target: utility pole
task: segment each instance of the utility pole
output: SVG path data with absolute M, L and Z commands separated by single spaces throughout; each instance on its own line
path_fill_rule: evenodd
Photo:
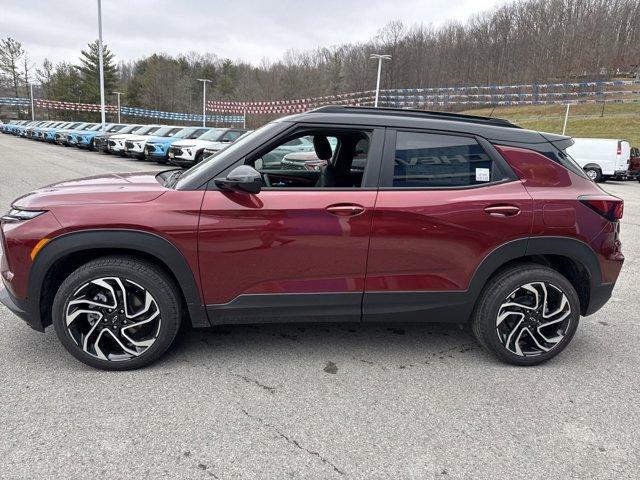
M 106 115 L 105 108 L 104 76 L 103 55 L 102 30 L 102 21 L 101 4 L 101 0 L 97 0 L 98 14 L 98 26 L 99 54 L 99 64 L 100 86 L 101 108 L 101 133 L 104 134 L 106 121 L 105 116 Z
M 382 60 L 390 60 L 393 56 L 386 54 L 371 54 L 370 59 L 377 59 L 378 61 L 377 81 L 376 85 L 375 100 L 374 106 L 378 108 L 379 93 L 381 76 Z
M 206 127 L 206 85 L 207 83 L 211 83 L 212 81 L 208 79 L 197 79 L 198 81 L 202 82 L 203 86 L 203 108 L 202 112 L 203 118 L 203 127 Z
M 118 118 L 118 123 L 121 123 L 121 105 L 120 96 L 125 93 L 121 92 L 115 91 L 111 93 L 118 95 L 117 96 L 117 100 Z

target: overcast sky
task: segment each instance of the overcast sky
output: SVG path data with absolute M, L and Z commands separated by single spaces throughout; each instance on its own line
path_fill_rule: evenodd
M 214 53 L 220 57 L 245 60 L 257 64 L 264 58 L 277 61 L 288 49 L 304 50 L 350 42 L 367 41 L 390 20 L 400 20 L 407 24 L 422 23 L 439 25 L 450 19 L 464 20 L 476 12 L 489 9 L 508 0 L 286 0 L 244 0 L 228 1 L 182 0 L 103 0 L 103 40 L 115 54 L 118 61 L 137 59 L 155 52 L 175 54 L 193 51 Z M 10 36 L 22 43 L 36 65 L 47 57 L 54 62 L 65 60 L 76 63 L 81 49 L 97 37 L 97 0 L 2 0 L 0 7 L 0 38 Z

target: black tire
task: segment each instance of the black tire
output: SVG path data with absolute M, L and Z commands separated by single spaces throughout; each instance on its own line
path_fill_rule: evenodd
M 194 161 L 194 165 L 197 164 L 198 164 L 203 160 L 204 156 L 204 151 L 199 151 L 195 157 Z
M 595 182 L 599 182 L 602 181 L 602 171 L 598 168 L 594 166 L 587 166 L 583 168 L 587 176 Z
M 163 165 L 166 165 L 168 162 L 168 158 L 166 157 L 154 157 L 156 158 L 151 158 L 156 161 L 156 163 Z
M 558 354 L 566 347 L 573 337 L 578 326 L 580 315 L 580 305 L 578 296 L 572 284 L 562 275 L 556 271 L 541 265 L 528 263 L 517 265 L 506 269 L 493 276 L 485 286 L 476 303 L 471 322 L 472 329 L 479 343 L 488 351 L 507 363 L 523 366 L 537 365 L 546 361 Z M 543 282 L 547 287 L 551 286 L 566 296 L 570 310 L 561 339 L 548 350 L 540 353 L 528 355 L 519 355 L 506 347 L 501 339 L 498 324 L 498 315 L 501 308 L 505 308 L 505 303 L 510 299 L 510 295 L 527 284 Z M 528 333 L 523 339 L 533 341 L 533 337 L 528 337 Z M 523 317 L 521 321 L 530 321 Z M 515 343 L 520 343 L 518 336 Z
M 180 294 L 175 284 L 166 273 L 152 264 L 131 256 L 105 256 L 91 261 L 78 268 L 62 283 L 55 296 L 52 308 L 53 326 L 57 336 L 63 345 L 75 358 L 92 367 L 107 370 L 129 370 L 143 367 L 157 360 L 170 346 L 179 330 L 183 314 Z M 158 329 L 151 344 L 138 356 L 125 360 L 114 361 L 99 358 L 84 351 L 82 347 L 75 342 L 65 320 L 68 304 L 77 292 L 91 281 L 109 277 L 118 277 L 142 286 L 153 298 L 159 311 Z

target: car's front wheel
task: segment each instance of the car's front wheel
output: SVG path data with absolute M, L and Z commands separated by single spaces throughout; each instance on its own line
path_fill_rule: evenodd
M 563 275 L 552 269 L 536 264 L 521 264 L 505 270 L 492 278 L 484 288 L 476 305 L 472 319 L 472 328 L 477 339 L 483 347 L 504 361 L 518 365 L 535 365 L 550 359 L 562 351 L 571 340 L 578 326 L 580 311 L 579 298 L 573 286 Z
M 182 317 L 180 295 L 173 281 L 158 267 L 133 257 L 123 256 L 107 256 L 90 261 L 77 269 L 62 283 L 54 299 L 52 310 L 54 330 L 63 345 L 75 358 L 92 367 L 109 370 L 125 370 L 143 367 L 160 357 L 171 344 L 178 331 Z

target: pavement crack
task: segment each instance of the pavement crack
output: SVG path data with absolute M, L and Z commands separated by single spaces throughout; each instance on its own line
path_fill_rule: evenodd
M 291 438 L 276 427 L 257 416 L 252 415 L 246 410 L 242 408 L 244 415 L 251 419 L 256 421 L 275 432 L 279 437 L 285 440 L 289 444 L 294 446 L 300 450 L 309 454 L 319 459 L 323 463 L 331 467 L 336 472 L 342 476 L 346 474 L 328 459 L 324 457 L 318 452 L 309 449 L 303 446 L 295 439 Z
M 272 394 L 276 392 L 276 388 L 265 385 L 256 380 L 243 375 L 236 374 L 232 374 L 232 375 L 241 379 L 248 383 L 253 384 L 267 391 Z

